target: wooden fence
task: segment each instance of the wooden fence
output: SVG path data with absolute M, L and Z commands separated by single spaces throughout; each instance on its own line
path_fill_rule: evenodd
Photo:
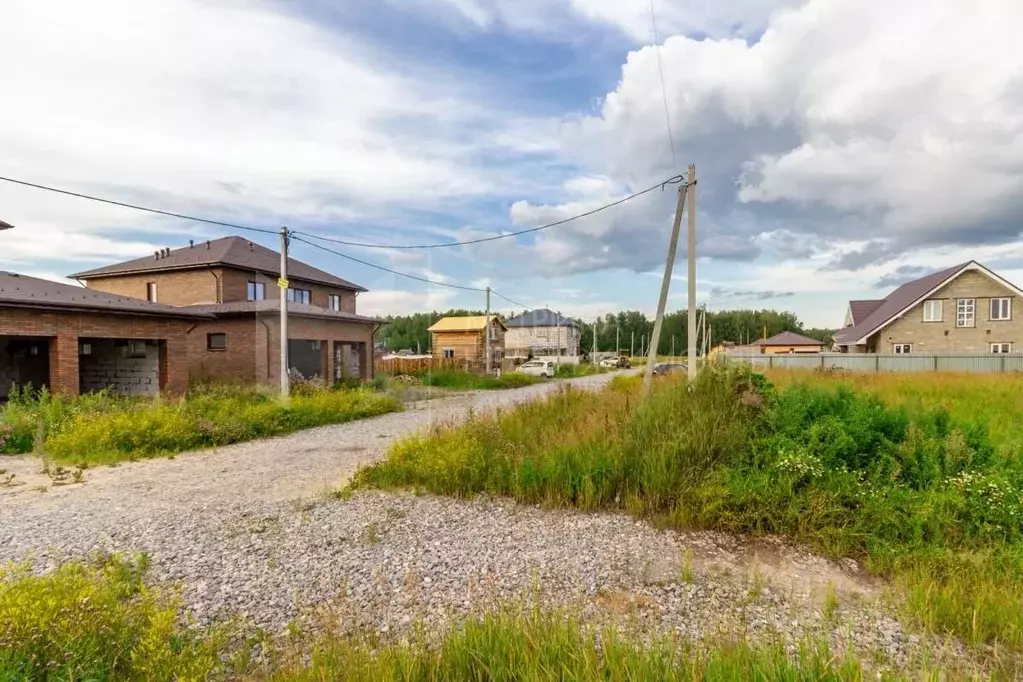
M 375 360 L 374 368 L 376 373 L 391 376 L 406 374 L 414 374 L 433 370 L 448 369 L 458 369 L 475 372 L 483 372 L 482 363 L 468 360 L 432 358 L 392 358 Z

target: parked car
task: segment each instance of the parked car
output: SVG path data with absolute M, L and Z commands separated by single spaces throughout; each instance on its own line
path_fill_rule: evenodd
M 627 356 L 621 356 L 618 358 L 618 362 L 617 366 L 620 368 L 628 369 L 632 367 L 630 358 Z
M 615 368 L 619 367 L 618 359 L 614 358 L 606 358 L 600 361 L 599 366 L 603 368 Z
M 677 371 L 685 371 L 688 366 L 684 363 L 670 363 L 659 363 L 654 366 L 652 370 L 652 375 L 665 375 Z
M 531 360 L 521 365 L 517 371 L 525 374 L 547 378 L 554 377 L 556 372 L 556 366 L 553 361 Z
M 600 361 L 599 366 L 606 368 L 624 368 L 626 369 L 631 368 L 631 362 L 627 356 L 622 356 L 618 357 L 606 358 Z

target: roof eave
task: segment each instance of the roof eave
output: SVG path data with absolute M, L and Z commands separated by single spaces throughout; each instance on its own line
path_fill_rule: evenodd
M 136 268 L 111 272 L 97 271 L 87 271 L 70 275 L 68 279 L 83 280 L 91 280 L 125 276 L 160 273 L 165 272 L 207 269 L 214 267 L 228 268 L 245 272 L 257 272 L 274 277 L 278 277 L 280 273 L 269 270 L 258 268 L 246 268 L 217 261 L 201 263 L 145 268 Z M 361 293 L 368 292 L 368 289 L 353 283 L 343 284 L 322 280 L 305 278 L 289 274 L 288 278 L 295 281 L 321 285 Z
M 193 319 L 213 319 L 214 315 L 207 313 L 201 313 L 192 311 L 162 310 L 130 310 L 90 305 L 33 303 L 18 301 L 0 300 L 0 307 L 66 312 L 88 312 L 104 314 L 150 317 L 163 317 Z

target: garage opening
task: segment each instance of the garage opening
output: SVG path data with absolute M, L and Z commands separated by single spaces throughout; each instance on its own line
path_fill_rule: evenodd
M 12 336 L 0 336 L 0 402 L 7 402 L 13 386 L 17 389 L 38 389 L 49 385 L 50 368 L 49 363 L 49 352 L 50 338 L 44 337 Z
M 150 340 L 99 338 L 79 338 L 79 387 L 81 393 L 94 392 L 108 388 L 118 395 L 157 395 L 160 390 L 160 341 Z
M 364 372 L 365 356 L 367 344 L 362 342 L 335 341 L 333 351 L 333 378 L 335 382 L 350 379 L 365 379 Z
M 288 360 L 290 371 L 299 373 L 304 379 L 324 378 L 324 366 L 323 341 L 314 340 L 288 339 Z

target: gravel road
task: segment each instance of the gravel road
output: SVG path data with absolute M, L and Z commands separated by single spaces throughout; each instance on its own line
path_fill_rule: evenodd
M 186 607 L 203 623 L 235 614 L 276 634 L 294 619 L 315 623 L 320 617 L 355 619 L 386 637 L 398 637 L 421 619 L 433 630 L 441 623 L 502 600 L 538 597 L 546 604 L 569 605 L 597 622 L 627 622 L 649 632 L 674 633 L 698 641 L 708 636 L 797 640 L 821 634 L 841 648 L 851 647 L 873 660 L 904 668 L 922 655 L 921 641 L 884 612 L 881 586 L 850 565 L 840 566 L 779 542 L 741 542 L 720 534 L 664 531 L 622 515 L 547 510 L 500 500 L 461 501 L 406 493 L 360 492 L 345 500 L 321 494 L 323 487 L 336 485 L 359 465 L 375 460 L 395 438 L 476 411 L 533 399 L 557 388 L 547 385 L 437 400 L 402 413 L 207 452 L 87 471 L 85 483 L 36 492 L 29 488 L 0 496 L 0 561 L 29 560 L 39 568 L 96 551 L 145 551 L 150 555 L 153 579 L 181 581 Z M 950 643 L 927 644 L 930 657 L 964 660 L 962 649 Z M 595 388 L 608 380 L 607 375 L 574 380 L 574 384 Z M 836 611 L 823 606 L 832 592 L 842 604 Z M 20 458 L 22 467 L 40 465 Z

